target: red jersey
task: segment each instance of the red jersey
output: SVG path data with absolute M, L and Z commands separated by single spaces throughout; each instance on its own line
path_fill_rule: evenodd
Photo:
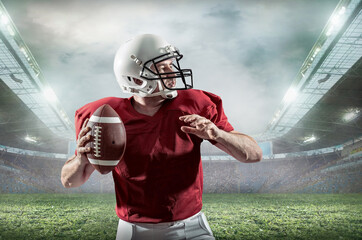
M 149 116 L 136 112 L 131 103 L 132 97 L 127 99 L 123 98 L 108 97 L 88 104 L 76 111 L 75 122 L 77 137 L 85 119 L 90 117 L 97 108 L 104 104 L 109 104 L 119 115 L 125 126 L 127 137 L 127 142 L 124 157 L 112 172 L 115 184 L 116 202 L 116 213 L 120 219 L 130 222 L 143 222 L 154 223 L 175 221 L 185 219 L 201 211 L 202 205 L 203 178 L 200 149 L 200 145 L 203 139 L 191 134 L 187 134 L 181 131 L 181 126 L 185 125 L 183 121 L 179 120 L 180 115 L 197 114 L 211 120 L 218 128 L 231 132 L 233 128 L 229 123 L 223 109 L 220 97 L 204 91 L 191 89 L 178 92 L 177 98 L 164 100 L 163 105 L 154 116 Z

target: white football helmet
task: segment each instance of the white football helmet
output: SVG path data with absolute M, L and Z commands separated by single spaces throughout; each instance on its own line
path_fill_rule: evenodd
M 116 54 L 114 62 L 114 70 L 118 83 L 124 92 L 138 95 L 142 97 L 148 97 L 160 95 L 165 98 L 173 98 L 177 96 L 177 90 L 193 89 L 192 69 L 180 69 L 179 60 L 184 56 L 179 53 L 179 50 L 158 36 L 150 34 L 142 34 L 128 41 L 120 47 Z M 159 91 L 154 91 L 158 88 Z

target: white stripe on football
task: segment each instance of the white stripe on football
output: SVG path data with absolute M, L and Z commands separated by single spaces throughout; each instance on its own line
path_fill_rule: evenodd
M 121 123 L 121 121 L 119 117 L 101 117 L 92 115 L 90 119 L 88 120 L 92 122 L 103 123 Z
M 88 159 L 90 163 L 95 165 L 110 166 L 116 166 L 119 162 L 119 160 L 101 160 L 88 158 Z

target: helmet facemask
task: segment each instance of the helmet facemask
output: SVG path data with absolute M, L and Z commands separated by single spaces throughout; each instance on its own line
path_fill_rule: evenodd
M 162 89 L 174 90 L 185 90 L 193 88 L 192 69 L 181 69 L 179 61 L 184 56 L 180 54 L 177 49 L 175 49 L 155 58 L 151 59 L 144 63 L 143 68 L 140 74 L 140 77 L 149 81 L 158 81 L 162 83 Z M 169 66 L 166 67 L 172 71 L 164 71 L 162 68 L 162 63 L 166 61 Z M 169 49 L 174 47 L 168 46 L 168 50 Z

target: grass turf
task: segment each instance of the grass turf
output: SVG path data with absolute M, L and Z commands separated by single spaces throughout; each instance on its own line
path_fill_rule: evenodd
M 204 194 L 204 205 L 203 209 L 208 219 L 216 239 L 331 239 L 362 239 L 362 194 Z M 0 194 L 0 239 L 115 239 L 118 220 L 114 212 L 115 198 L 113 194 Z

